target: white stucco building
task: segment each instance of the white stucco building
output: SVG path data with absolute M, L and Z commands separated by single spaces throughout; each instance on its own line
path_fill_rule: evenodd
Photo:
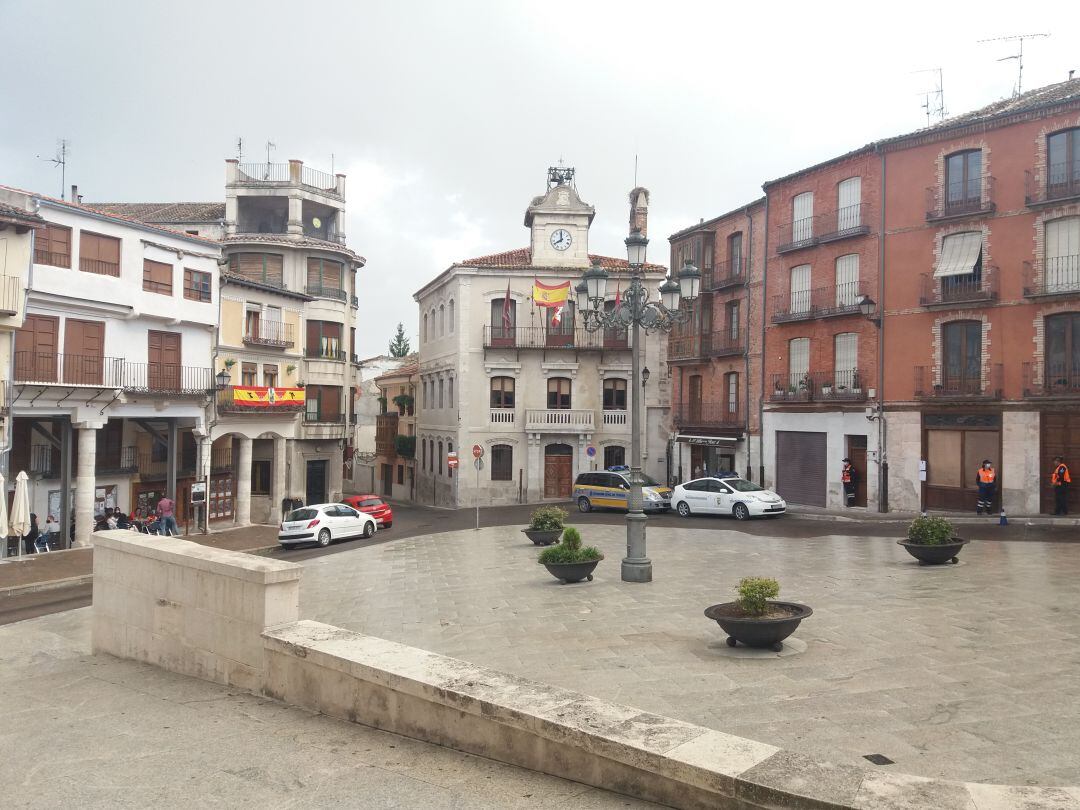
M 533 305 L 534 282 L 552 286 L 570 281 L 571 289 L 594 260 L 609 272 L 608 295 L 613 307 L 617 292 L 625 289 L 629 278 L 627 260 L 589 254 L 588 240 L 595 209 L 582 201 L 572 180 L 573 169 L 549 169 L 548 189 L 528 205 L 524 219 L 530 246 L 453 264 L 414 295 L 420 310 L 420 336 L 415 499 L 421 503 L 460 506 L 567 498 L 577 473 L 630 462 L 630 387 L 642 383 L 631 379 L 631 350 L 625 330 L 588 332 L 574 311 L 572 290 L 559 324 L 552 324 L 554 310 Z M 643 470 L 659 479 L 666 478 L 668 380 L 665 336 L 649 335 L 638 348 L 651 379 L 645 387 Z M 646 265 L 647 284 L 654 294 L 667 272 L 662 265 Z M 484 468 L 477 477 L 470 451 L 475 444 L 484 449 Z M 648 210 L 639 205 L 633 223 L 646 231 Z M 452 470 L 447 462 L 449 452 L 459 452 L 460 468 Z

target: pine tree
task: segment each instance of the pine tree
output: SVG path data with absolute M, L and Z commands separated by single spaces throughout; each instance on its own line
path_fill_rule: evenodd
M 405 357 L 410 353 L 411 349 L 410 342 L 404 331 L 403 324 L 399 322 L 394 336 L 390 342 L 388 348 L 389 354 L 393 357 Z

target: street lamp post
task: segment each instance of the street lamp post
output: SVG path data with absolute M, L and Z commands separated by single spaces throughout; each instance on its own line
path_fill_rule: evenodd
M 659 288 L 659 301 L 650 301 L 650 290 L 645 286 L 644 269 L 648 239 L 635 228 L 625 241 L 631 275 L 630 283 L 619 304 L 609 311 L 605 309 L 608 275 L 597 260 L 583 275 L 583 279 L 575 288 L 578 312 L 582 315 L 586 331 L 594 332 L 603 329 L 631 329 L 632 381 L 645 380 L 641 367 L 640 336 L 642 328 L 647 332 L 669 332 L 675 325 L 688 321 L 689 311 L 680 308 L 680 301 L 693 302 L 699 293 L 701 272 L 687 260 L 675 280 L 669 277 Z M 646 517 L 643 510 L 641 459 L 641 425 L 644 385 L 631 384 L 631 459 L 629 507 L 627 517 L 627 551 L 621 567 L 622 580 L 628 582 L 648 582 L 652 580 L 652 563 L 646 552 Z

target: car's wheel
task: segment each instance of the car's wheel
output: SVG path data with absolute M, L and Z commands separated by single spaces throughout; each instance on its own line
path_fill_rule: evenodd
M 748 520 L 750 517 L 750 512 L 747 506 L 743 503 L 736 503 L 733 508 L 733 514 L 736 519 L 742 521 Z
M 583 496 L 579 498 L 577 502 L 578 506 L 580 512 L 585 513 L 590 512 L 592 507 L 589 499 Z
M 680 517 L 688 517 L 692 514 L 689 505 L 684 501 L 680 501 L 677 505 L 676 509 Z
M 331 532 L 328 528 L 324 528 L 319 532 L 317 544 L 322 547 L 326 547 L 330 545 L 332 538 Z
M 366 521 L 363 528 L 361 536 L 364 538 L 370 538 L 374 534 L 375 528 L 373 522 Z

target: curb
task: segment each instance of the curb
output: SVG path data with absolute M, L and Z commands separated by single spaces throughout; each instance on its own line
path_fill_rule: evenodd
M 7 587 L 0 590 L 0 598 L 5 598 L 30 593 L 83 585 L 92 583 L 93 579 L 92 573 L 78 576 Z

